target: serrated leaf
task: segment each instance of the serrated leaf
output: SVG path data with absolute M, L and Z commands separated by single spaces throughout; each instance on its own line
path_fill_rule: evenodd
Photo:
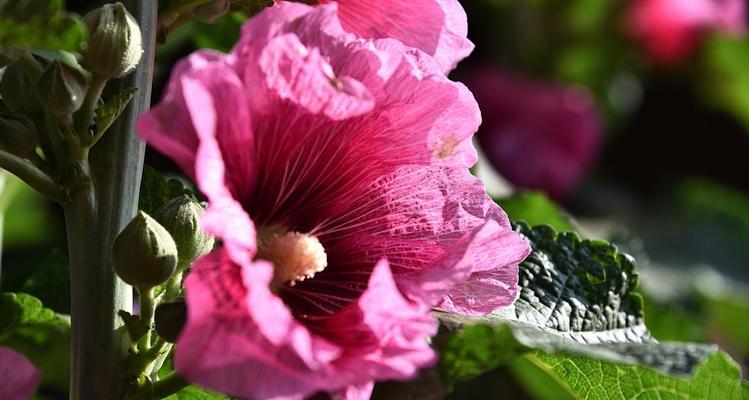
M 495 200 L 508 215 L 511 221 L 522 221 L 532 226 L 543 224 L 548 224 L 558 231 L 566 231 L 573 232 L 578 231 L 573 225 L 569 216 L 556 204 L 541 192 L 518 192 L 509 197 Z
M 455 314 L 436 313 L 447 331 L 463 326 L 468 326 L 455 335 L 440 342 L 442 374 L 448 385 L 474 377 L 509 361 L 519 354 L 534 349 L 550 353 L 563 353 L 592 358 L 614 363 L 640 365 L 673 375 L 688 376 L 702 362 L 717 350 L 716 346 L 686 343 L 659 343 L 652 338 L 644 324 L 642 299 L 635 291 L 638 280 L 631 257 L 618 252 L 614 246 L 602 241 L 582 240 L 574 233 L 557 233 L 548 226 L 529 227 L 520 222 L 515 229 L 529 240 L 533 249 L 531 255 L 519 265 L 520 296 L 514 305 L 483 317 L 472 317 Z
M 148 214 L 152 214 L 162 206 L 171 200 L 184 194 L 192 195 L 192 193 L 179 179 L 173 178 L 167 179 L 150 166 L 144 165 L 143 174 L 141 185 L 139 203 L 139 208 Z
M 63 329 L 67 327 L 67 323 L 51 310 L 43 307 L 41 301 L 30 295 L 22 293 L 17 294 L 13 293 L 0 293 L 0 341 L 22 329 L 31 328 L 38 326 Z
M 592 359 L 562 355 L 551 355 L 537 352 L 524 356 L 559 382 L 575 399 L 640 399 L 719 400 L 739 400 L 745 398 L 746 386 L 742 384 L 739 368 L 728 356 L 721 352 L 713 354 L 699 367 L 693 377 L 688 380 L 664 375 L 640 366 L 625 366 Z
M 78 17 L 63 11 L 63 2 L 59 0 L 19 0 L 0 2 L 0 14 L 2 21 L 0 25 L 0 46 L 21 46 L 61 50 L 75 51 L 79 50 L 86 36 L 86 31 Z
M 129 87 L 112 96 L 103 104 L 96 108 L 95 122 L 96 126 L 94 137 L 98 138 L 106 132 L 109 128 L 117 119 L 127 106 L 132 98 L 137 89 L 132 87 Z

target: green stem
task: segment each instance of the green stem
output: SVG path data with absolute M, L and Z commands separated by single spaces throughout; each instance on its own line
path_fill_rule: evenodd
M 89 128 L 94 117 L 98 103 L 105 86 L 106 86 L 108 79 L 100 75 L 94 74 L 93 78 L 86 92 L 81 108 L 75 113 L 74 124 L 74 128 L 82 143 L 90 143 Z
M 184 269 L 179 267 L 178 266 L 173 274 L 167 282 L 166 288 L 163 295 L 162 302 L 167 302 L 172 300 L 180 294 L 182 282 L 182 278 Z
M 137 91 L 131 103 L 90 154 L 91 171 L 94 184 L 78 186 L 65 206 L 71 273 L 71 371 L 70 400 L 106 399 L 121 400 L 125 392 L 126 375 L 127 339 L 115 330 L 121 323 L 117 314 L 118 310 L 132 311 L 132 289 L 115 276 L 110 264 L 112 246 L 116 236 L 136 213 L 145 146 L 135 135 L 133 129 L 136 118 L 149 107 L 155 44 L 157 2 L 130 0 L 124 3 L 139 23 L 143 39 L 144 55 L 137 70 L 127 77 L 113 82 L 107 89 L 118 91 L 125 87 L 135 87 Z M 81 163 L 84 171 L 89 163 Z
M 0 168 L 4 169 L 15 175 L 40 193 L 55 201 L 63 201 L 66 196 L 65 190 L 53 180 L 45 173 L 31 163 L 19 157 L 4 151 L 0 150 Z
M 143 352 L 148 351 L 151 347 L 151 333 L 153 328 L 154 320 L 155 303 L 154 296 L 154 291 L 152 287 L 150 288 L 139 288 L 140 314 L 141 321 L 145 323 L 148 328 L 147 332 L 140 341 L 139 349 Z
M 153 399 L 162 399 L 170 395 L 178 392 L 190 384 L 175 372 L 173 372 L 153 384 Z

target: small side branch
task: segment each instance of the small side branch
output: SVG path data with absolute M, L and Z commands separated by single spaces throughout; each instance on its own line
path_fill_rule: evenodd
M 0 168 L 4 169 L 15 175 L 40 193 L 53 200 L 59 202 L 63 202 L 66 197 L 66 190 L 45 173 L 30 162 L 5 151 L 0 150 Z

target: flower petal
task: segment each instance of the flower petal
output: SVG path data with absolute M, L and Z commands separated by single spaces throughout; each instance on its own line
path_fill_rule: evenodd
M 271 39 L 261 54 L 259 62 L 269 88 L 274 91 L 283 99 L 288 99 L 313 113 L 322 113 L 334 120 L 346 119 L 370 111 L 374 105 L 374 100 L 366 87 L 351 77 L 336 77 L 331 66 L 323 59 L 318 48 L 306 48 L 295 34 L 285 34 Z
M 27 400 L 33 395 L 38 385 L 41 378 L 41 372 L 32 365 L 26 357 L 6 347 L 0 347 L 0 398 L 7 400 Z
M 272 274 L 272 266 L 264 262 L 256 263 L 243 268 L 234 263 L 222 248 L 197 261 L 186 282 L 188 316 L 187 323 L 177 343 L 175 361 L 177 370 L 190 381 L 231 395 L 253 398 L 283 398 L 334 389 L 328 381 L 322 381 L 317 377 L 331 368 L 327 364 L 339 355 L 338 349 L 319 338 L 311 336 L 305 328 L 290 319 L 288 309 L 270 293 L 267 286 Z
M 322 4 L 333 2 L 338 4 L 339 15 L 345 29 L 365 38 L 394 38 L 411 47 L 417 48 L 433 56 L 440 65 L 443 72 L 450 72 L 458 62 L 470 54 L 474 46 L 467 38 L 467 18 L 464 10 L 457 0 L 385 0 L 374 3 L 366 0 L 321 0 Z

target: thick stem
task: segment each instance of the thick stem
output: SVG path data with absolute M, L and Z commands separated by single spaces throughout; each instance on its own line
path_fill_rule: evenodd
M 64 204 L 68 233 L 71 273 L 71 313 L 72 323 L 71 358 L 72 362 L 70 400 L 107 399 L 119 400 L 123 397 L 126 378 L 125 373 L 126 338 L 115 331 L 120 322 L 116 312 L 121 309 L 130 312 L 132 308 L 132 289 L 115 276 L 110 264 L 112 246 L 116 236 L 135 214 L 137 207 L 144 152 L 144 145 L 135 135 L 133 129 L 136 117 L 147 109 L 150 101 L 154 54 L 157 1 L 126 1 L 126 6 L 139 22 L 143 39 L 144 54 L 141 63 L 134 73 L 123 79 L 111 82 L 107 89 L 117 91 L 125 87 L 136 87 L 137 91 L 133 100 L 117 121 L 90 153 L 94 185 L 80 187 L 71 194 L 71 201 Z

